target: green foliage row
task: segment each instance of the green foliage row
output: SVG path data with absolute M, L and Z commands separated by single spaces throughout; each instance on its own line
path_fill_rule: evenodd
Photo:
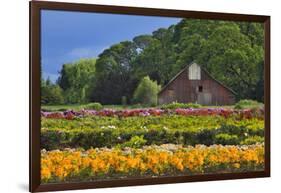
M 70 121 L 65 119 L 56 119 L 42 118 L 41 123 L 41 128 L 54 129 L 59 129 L 63 131 L 76 130 L 94 130 L 110 128 L 113 130 L 123 131 L 124 130 L 146 130 L 157 129 L 178 130 L 184 130 L 197 131 L 203 128 L 217 128 L 223 125 L 231 125 L 239 127 L 244 127 L 254 131 L 264 128 L 264 121 L 255 118 L 251 119 L 246 119 L 240 120 L 235 117 L 226 118 L 219 116 L 188 116 L 174 115 L 170 115 L 154 116 L 145 116 L 121 117 L 92 116 L 86 117 L 81 118 L 77 117 Z
M 204 129 L 199 132 L 185 131 L 177 131 L 157 130 L 143 131 L 145 130 L 126 132 L 115 132 L 111 130 L 100 130 L 72 131 L 46 130 L 41 132 L 41 148 L 49 150 L 67 148 L 82 148 L 87 149 L 93 147 L 113 147 L 117 145 L 123 147 L 140 147 L 144 145 L 149 145 L 154 144 L 159 145 L 167 143 L 171 143 L 189 145 L 203 144 L 208 145 L 216 144 L 229 145 L 247 145 L 264 142 L 264 136 L 255 135 L 247 137 L 248 136 L 234 134 L 222 133 L 225 127 L 220 127 L 222 128 L 209 130 L 210 129 Z M 238 128 L 236 129 L 246 130 L 244 129 Z M 257 134 L 263 134 L 262 132 Z M 138 136 L 138 139 L 134 138 Z
M 52 105 L 44 105 L 44 103 L 41 107 L 42 110 L 45 111 L 51 112 L 60 111 L 72 110 L 79 111 L 83 109 L 94 109 L 88 106 L 92 106 L 93 103 L 94 104 L 99 104 L 101 105 L 97 105 L 97 106 L 96 110 L 101 109 L 98 107 L 102 107 L 102 109 L 106 108 L 107 109 L 121 110 L 128 109 L 137 109 L 151 107 L 147 105 L 136 104 L 132 105 L 102 105 L 102 104 L 95 102 L 91 103 L 79 104 L 70 104 Z
M 90 103 L 84 106 L 84 109 L 91 110 L 99 110 L 103 109 L 103 106 L 99 103 L 95 102 L 97 103 Z
M 143 116 L 121 117 L 92 116 L 84 117 L 81 118 L 77 117 L 70 121 L 65 119 L 58 119 L 42 118 L 41 123 L 41 127 L 52 130 L 53 129 L 60 129 L 61 131 L 80 130 L 95 130 L 111 128 L 116 131 L 131 130 L 150 130 L 154 129 L 181 130 L 197 131 L 203 128 L 217 128 L 223 125 L 232 125 L 236 127 L 244 127 L 252 131 L 260 130 L 264 128 L 264 121 L 256 118 L 250 119 L 245 119 L 241 120 L 236 117 L 225 118 L 221 116 L 188 116 L 174 115 L 170 115 L 154 116 Z
M 51 149 L 58 149 L 66 147 L 82 147 L 86 149 L 92 147 L 111 147 L 119 144 L 125 146 L 132 146 L 135 142 L 144 146 L 144 141 L 140 140 L 142 135 L 146 145 L 154 144 L 173 143 L 190 145 L 201 144 L 209 145 L 214 144 L 251 144 L 263 141 L 264 131 L 264 121 L 255 119 L 245 120 L 226 119 L 219 117 L 186 117 L 174 115 L 175 116 L 147 117 L 130 117 L 126 118 L 106 117 L 99 117 L 77 118 L 71 121 L 56 119 L 42 119 L 42 130 L 41 132 L 42 148 Z M 137 136 L 140 138 L 132 138 Z
M 166 109 L 170 109 L 185 108 L 198 108 L 203 107 L 199 104 L 191 103 L 182 103 L 175 102 L 168 104 L 164 104 L 160 106 L 160 108 L 165 110 Z
M 121 147 L 120 148 L 128 147 L 133 148 L 140 148 L 146 144 L 147 142 L 147 140 L 145 140 L 143 135 L 139 136 L 133 136 L 130 140 L 123 143 L 119 145 L 120 144 L 116 145 Z
M 44 105 L 44 103 L 41 107 L 41 110 L 44 111 L 52 112 L 63 111 L 71 110 L 78 111 L 85 109 L 90 110 L 101 110 L 105 107 L 99 103 L 86 103 L 84 104 L 70 104 L 52 105 Z
M 235 104 L 234 108 L 236 109 L 240 109 L 253 108 L 257 108 L 262 106 L 263 104 L 257 101 L 249 99 L 244 99 L 239 101 Z

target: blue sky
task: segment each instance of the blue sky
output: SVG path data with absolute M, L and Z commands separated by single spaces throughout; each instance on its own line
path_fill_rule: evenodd
M 49 77 L 54 82 L 58 76 L 58 72 L 63 64 L 75 61 L 84 58 L 96 57 L 105 49 L 118 42 L 128 40 L 132 40 L 135 36 L 143 34 L 150 34 L 157 29 L 161 27 L 168 27 L 179 22 L 180 18 L 159 17 L 145 16 L 134 16 L 115 14 L 93 13 L 73 12 L 65 11 L 42 10 L 41 17 L 41 58 L 43 77 L 45 78 Z

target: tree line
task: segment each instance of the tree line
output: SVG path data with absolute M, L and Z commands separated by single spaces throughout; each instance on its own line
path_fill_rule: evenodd
M 56 83 L 47 83 L 48 81 L 42 79 L 42 104 L 69 103 L 83 103 L 92 101 L 99 102 L 103 104 L 119 104 L 125 101 L 129 104 L 142 101 L 135 96 L 147 96 L 144 94 L 136 94 L 137 88 L 141 88 L 140 83 L 151 85 L 151 97 L 155 95 L 161 86 L 163 86 L 184 67 L 192 62 L 198 63 L 210 73 L 215 78 L 230 88 L 236 91 L 238 100 L 246 98 L 263 101 L 263 96 L 264 88 L 263 83 L 264 79 L 263 75 L 264 53 L 264 32 L 263 25 L 259 23 L 222 21 L 191 19 L 182 19 L 180 22 L 167 28 L 159 28 L 150 35 L 141 35 L 134 37 L 132 41 L 123 41 L 113 45 L 104 51 L 95 59 L 84 59 L 71 63 L 63 65 Z M 43 100 L 49 92 L 54 92 L 59 100 L 55 100 L 51 98 L 47 100 Z

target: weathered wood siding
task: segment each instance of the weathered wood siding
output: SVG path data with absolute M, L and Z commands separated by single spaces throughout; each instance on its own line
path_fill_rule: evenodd
M 194 75 L 201 78 L 199 80 L 193 77 L 190 81 L 189 76 L 191 74 L 195 74 L 189 72 L 188 68 L 187 68 L 183 71 L 158 94 L 158 100 L 159 104 L 165 104 L 173 102 L 188 103 L 192 102 L 193 103 L 197 103 L 205 105 L 229 105 L 235 103 L 235 97 L 233 93 L 228 89 L 215 80 L 211 77 L 205 71 L 201 69 L 200 77 L 196 70 L 194 71 L 198 74 Z M 194 70 L 194 67 L 191 68 Z M 201 86 L 201 91 L 200 89 Z

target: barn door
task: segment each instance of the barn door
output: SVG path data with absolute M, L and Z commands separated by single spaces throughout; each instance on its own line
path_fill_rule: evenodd
M 211 105 L 212 103 L 212 94 L 210 93 L 205 92 L 201 92 L 199 93 L 198 94 L 198 100 L 197 100 L 199 104 L 206 105 Z
M 176 102 L 175 99 L 175 93 L 173 89 L 169 89 L 168 92 L 168 99 L 169 103 Z

